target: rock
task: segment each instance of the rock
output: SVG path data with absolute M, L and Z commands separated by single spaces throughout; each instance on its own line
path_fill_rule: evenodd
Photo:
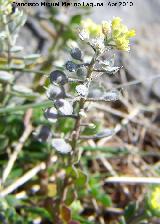
M 160 74 L 160 65 L 159 61 L 160 49 L 160 41 L 159 37 L 160 29 L 159 25 L 160 19 L 159 13 L 160 11 L 160 1 L 155 0 L 149 1 L 151 0 L 141 0 L 139 1 L 135 0 L 131 0 L 134 4 L 131 8 L 130 6 L 124 7 L 111 7 L 107 5 L 106 1 L 100 1 L 105 3 L 105 7 L 93 7 L 94 12 L 92 15 L 93 20 L 97 22 L 101 22 L 103 20 L 111 20 L 115 16 L 120 16 L 123 20 L 126 25 L 131 28 L 135 27 L 137 34 L 134 43 L 132 43 L 131 50 L 130 54 L 126 53 L 123 54 L 123 59 L 122 61 L 124 66 L 128 71 L 129 73 L 134 79 L 143 80 L 143 84 L 147 90 L 153 91 L 156 96 L 160 97 L 160 78 L 152 81 L 147 81 L 145 80 L 151 76 L 158 75 Z M 112 2 L 119 2 L 114 0 L 109 1 Z
M 140 38 L 138 40 L 136 44 L 131 51 L 129 55 L 128 54 L 124 54 L 123 58 L 123 62 L 124 66 L 128 71 L 130 75 L 132 75 L 135 79 L 142 80 L 143 85 L 148 88 L 146 89 L 152 91 L 156 96 L 160 97 L 160 79 L 148 80 L 151 76 L 155 76 L 160 74 L 160 65 L 159 61 L 160 49 L 160 40 L 158 37 L 160 30 L 159 24 L 153 23 L 155 24 L 149 24 L 143 28 L 140 34 Z

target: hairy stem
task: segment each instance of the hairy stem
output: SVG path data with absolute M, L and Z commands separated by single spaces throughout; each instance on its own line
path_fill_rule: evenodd
M 85 99 L 83 98 L 81 98 L 79 102 L 78 116 L 76 121 L 75 124 L 74 129 L 72 133 L 72 140 L 71 144 L 72 146 L 72 150 L 75 151 L 77 143 L 78 138 L 79 140 L 80 132 L 81 122 L 81 118 L 80 113 L 82 109 L 83 111 L 85 104 Z M 93 57 L 89 66 L 88 65 L 88 70 L 86 80 L 84 82 L 88 81 L 88 85 L 90 84 L 92 72 L 93 71 L 93 67 L 95 63 L 97 55 L 97 53 L 95 53 Z
M 71 142 L 70 143 L 72 147 L 72 152 L 73 150 L 72 158 L 70 157 L 68 157 L 67 161 L 67 165 L 68 167 L 71 163 L 72 165 L 71 160 L 74 156 L 73 155 L 76 155 L 77 153 L 76 151 L 77 143 L 80 138 L 80 133 L 81 123 L 82 117 L 80 113 L 85 107 L 85 105 L 86 99 L 81 97 L 79 101 L 78 101 L 74 104 L 75 110 L 78 105 L 77 117 L 76 115 L 75 119 L 76 119 L 73 131 L 72 132 Z M 65 200 L 66 195 L 66 191 L 69 183 L 68 176 L 65 176 L 63 183 L 61 187 L 60 194 L 58 195 L 60 195 L 57 201 L 56 208 L 55 208 L 57 216 L 56 215 L 55 220 L 59 218 L 60 206 Z M 86 78 L 83 83 L 89 82 L 88 83 L 88 87 L 89 85 L 92 77 L 91 77 L 93 70 L 94 65 L 96 61 L 97 54 L 95 52 L 95 54 L 92 59 L 88 67 L 87 77 Z

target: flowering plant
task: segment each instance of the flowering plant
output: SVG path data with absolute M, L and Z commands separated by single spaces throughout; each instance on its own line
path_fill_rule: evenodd
M 111 21 L 113 22 L 104 21 L 100 24 L 95 24 L 91 19 L 87 19 L 87 20 L 81 22 L 82 28 L 80 31 L 80 36 L 82 40 L 86 40 L 86 41 L 90 40 L 92 44 L 95 44 L 95 47 L 99 48 L 99 50 L 103 52 L 105 48 L 110 46 L 117 50 L 128 51 L 130 50 L 130 45 L 129 47 L 130 42 L 130 38 L 134 37 L 135 35 L 135 31 L 134 29 L 128 30 L 127 26 L 126 26 L 121 22 L 121 18 L 117 17 L 116 17 Z
M 48 131 L 48 138 L 50 138 L 51 145 L 58 154 L 68 155 L 65 160 L 65 167 L 66 171 L 63 183 L 57 183 L 58 189 L 62 189 L 59 193 L 60 197 L 56 202 L 57 203 L 55 221 L 57 222 L 61 219 L 59 214 L 61 210 L 61 206 L 67 203 L 67 193 L 69 190 L 69 185 L 70 181 L 77 187 L 76 182 L 81 183 L 81 186 L 85 186 L 87 179 L 86 174 L 82 171 L 76 168 L 76 165 L 80 159 L 81 153 L 80 143 L 90 139 L 98 139 L 111 137 L 115 133 L 114 129 L 106 128 L 92 135 L 84 135 L 86 127 L 94 129 L 96 124 L 92 123 L 89 123 L 87 119 L 87 113 L 92 102 L 103 102 L 115 101 L 119 99 L 120 95 L 119 91 L 115 89 L 109 91 L 104 88 L 98 88 L 101 75 L 106 75 L 111 76 L 119 71 L 120 67 L 114 67 L 114 57 L 107 59 L 105 54 L 113 49 L 125 51 L 129 51 L 129 39 L 135 35 L 135 30 L 129 30 L 126 26 L 122 24 L 120 18 L 114 18 L 111 24 L 106 21 L 99 25 L 95 24 L 92 20 L 88 19 L 81 22 L 81 25 L 78 29 L 78 34 L 83 43 L 92 49 L 92 55 L 89 60 L 86 60 L 83 52 L 78 45 L 75 47 L 71 48 L 70 53 L 72 60 L 67 61 L 64 67 L 55 70 L 49 75 L 50 81 L 50 85 L 47 89 L 46 93 L 48 98 L 53 102 L 53 106 L 45 110 L 44 114 L 48 121 L 57 125 L 58 128 L 58 122 L 60 118 L 67 119 L 69 118 L 74 120 L 73 124 L 73 128 L 71 127 L 68 133 L 57 133 L 57 131 L 51 135 Z M 71 88 L 74 82 L 74 89 Z M 97 88 L 93 88 L 93 83 Z M 70 205 L 72 201 L 68 204 Z

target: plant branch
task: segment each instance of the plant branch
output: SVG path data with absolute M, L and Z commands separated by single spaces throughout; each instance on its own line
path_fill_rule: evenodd
M 75 150 L 77 142 L 78 139 L 80 134 L 81 120 L 80 111 L 84 109 L 85 101 L 86 101 L 85 98 L 80 98 L 79 105 L 78 117 L 75 123 L 74 129 L 72 133 L 72 141 L 71 143 L 73 152 Z M 91 61 L 89 66 L 88 67 L 87 76 L 85 81 L 88 80 L 89 80 L 89 84 L 90 83 L 91 75 L 92 75 L 93 67 L 95 63 L 97 55 L 97 53 L 95 53 Z

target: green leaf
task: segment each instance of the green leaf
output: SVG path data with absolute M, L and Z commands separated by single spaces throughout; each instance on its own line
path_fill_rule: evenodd
M 101 203 L 105 206 L 108 207 L 112 205 L 112 201 L 109 195 L 107 195 L 101 187 L 100 184 L 96 178 L 91 178 L 89 182 L 90 189 L 90 193 L 92 197 L 94 197 L 97 201 Z
M 21 168 L 14 168 L 11 172 L 8 179 L 12 180 L 13 182 L 13 180 L 18 178 L 19 177 L 23 174 L 23 169 Z
M 103 204 L 104 206 L 108 207 L 112 205 L 112 202 L 110 196 L 106 194 L 102 193 L 97 196 L 97 200 Z
M 76 196 L 75 197 L 74 189 L 70 187 L 69 189 L 68 187 L 67 196 L 66 194 L 65 204 L 69 206 L 70 205 L 71 205 L 73 201 L 74 201 Z
M 72 130 L 74 126 L 74 120 L 70 118 L 65 119 L 67 118 L 60 118 L 58 121 L 57 127 L 59 131 L 64 133 L 65 134 L 66 134 Z
M 4 135 L 0 135 L 0 152 L 2 152 L 8 145 L 9 141 L 8 137 Z
M 14 207 L 18 205 L 19 203 L 20 205 L 20 201 L 17 199 L 16 198 L 14 195 L 8 195 L 7 197 L 6 195 L 6 200 L 8 204 L 10 207 Z
M 29 207 L 25 208 L 25 210 L 33 214 L 35 214 L 41 216 L 42 218 L 46 218 L 47 219 L 52 220 L 52 218 L 50 214 L 46 209 L 39 207 Z
M 101 127 L 101 126 L 100 122 L 92 122 L 95 126 L 95 128 L 86 127 L 83 132 L 82 134 L 85 135 L 93 135 L 97 134 Z
M 87 182 L 87 176 L 84 172 L 79 169 L 77 170 L 78 172 L 78 176 L 75 181 L 74 183 L 77 188 L 79 188 L 84 187 Z
M 126 220 L 127 220 L 134 216 L 137 208 L 137 206 L 135 202 L 131 202 L 125 209 L 124 215 Z
M 75 15 L 71 18 L 70 23 L 71 24 L 73 25 L 74 24 L 80 24 L 82 17 L 82 15 Z
M 88 151 L 101 151 L 106 153 L 107 151 L 107 153 L 116 154 L 114 155 L 119 154 L 127 154 L 128 152 L 129 151 L 125 148 L 111 147 L 97 147 L 87 146 L 83 146 L 83 150 Z
M 75 178 L 74 179 L 78 177 L 78 173 L 77 168 L 73 165 L 68 167 L 67 166 L 66 173 L 69 177 Z

